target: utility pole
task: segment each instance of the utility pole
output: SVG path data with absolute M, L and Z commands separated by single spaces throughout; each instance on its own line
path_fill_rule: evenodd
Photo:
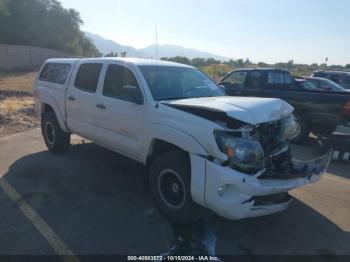
M 157 28 L 157 24 L 155 30 L 156 44 L 156 57 L 155 55 L 157 61 L 158 59 L 158 37 Z

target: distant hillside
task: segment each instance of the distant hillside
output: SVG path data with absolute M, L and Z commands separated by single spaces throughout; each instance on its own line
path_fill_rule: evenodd
M 140 53 L 137 49 L 128 46 L 124 46 L 115 42 L 114 41 L 105 39 L 98 35 L 90 33 L 91 32 L 85 32 L 85 34 L 95 45 L 99 50 L 101 53 L 106 54 L 111 52 L 111 51 L 120 53 L 125 51 L 127 52 L 127 56 L 132 57 L 143 57 L 144 55 Z
M 198 50 L 175 45 L 158 45 L 158 56 L 159 58 L 163 57 L 167 57 L 184 56 L 190 58 L 188 59 L 199 58 L 213 58 L 219 60 L 225 61 L 230 59 L 230 58 Z M 149 57 L 154 57 L 155 55 L 155 45 L 151 45 L 149 46 L 138 50 L 140 51 Z
M 151 45 L 141 49 L 137 49 L 129 46 L 125 46 L 117 43 L 111 40 L 104 39 L 104 38 L 98 35 L 87 32 L 85 32 L 85 35 L 92 40 L 92 41 L 102 54 L 110 53 L 111 51 L 120 53 L 121 52 L 126 51 L 128 57 L 134 57 L 155 58 L 155 45 Z M 212 58 L 224 61 L 229 60 L 230 58 L 198 50 L 175 45 L 158 45 L 158 58 L 164 57 L 185 56 L 191 59 L 196 58 Z

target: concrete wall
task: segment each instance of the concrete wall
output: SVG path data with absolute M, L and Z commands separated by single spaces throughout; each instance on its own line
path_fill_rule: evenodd
M 0 70 L 6 70 L 27 69 L 40 67 L 45 60 L 49 58 L 56 58 L 69 57 L 69 55 L 59 51 L 51 49 L 34 47 L 29 46 L 11 45 L 0 45 Z

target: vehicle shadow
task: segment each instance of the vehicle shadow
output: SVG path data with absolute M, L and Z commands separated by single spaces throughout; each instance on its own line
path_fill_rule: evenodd
M 54 231 L 73 252 L 79 255 L 142 254 L 158 255 L 168 250 L 171 240 L 179 233 L 170 231 L 177 227 L 171 226 L 156 210 L 144 183 L 144 168 L 134 161 L 91 143 L 73 145 L 65 155 L 54 155 L 46 151 L 31 154 L 15 161 L 4 176 L 9 183 Z M 205 222 L 198 226 L 190 226 L 188 230 L 204 231 L 200 234 L 204 242 L 208 242 L 209 235 L 211 248 L 219 254 L 241 254 L 245 255 L 268 254 L 324 254 L 329 255 L 350 252 L 347 245 L 350 241 L 350 234 L 343 231 L 331 221 L 297 199 L 287 212 L 267 217 L 235 221 L 229 221 L 218 217 L 208 212 Z M 35 227 L 13 220 L 14 235 L 6 235 L 6 242 L 16 245 L 19 233 L 31 234 Z M 6 206 L 5 213 L 18 208 L 14 204 Z M 4 226 L 0 220 L 0 235 L 4 235 Z M 0 248 L 0 253 L 6 253 L 5 247 Z

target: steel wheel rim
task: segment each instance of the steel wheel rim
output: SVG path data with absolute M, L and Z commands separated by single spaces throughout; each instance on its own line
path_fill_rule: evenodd
M 166 169 L 161 171 L 158 177 L 157 184 L 158 190 L 161 198 L 164 203 L 169 207 L 173 209 L 179 209 L 183 207 L 186 201 L 186 196 L 185 185 L 180 175 L 175 171 L 171 169 Z
M 294 119 L 296 124 L 296 128 L 294 136 L 291 138 L 293 139 L 297 138 L 300 134 L 301 133 L 301 129 L 300 124 L 297 118 L 295 116 Z
M 46 122 L 45 125 L 45 135 L 47 142 L 51 145 L 53 145 L 55 141 L 55 136 L 56 136 L 54 127 L 52 123 L 50 122 Z

